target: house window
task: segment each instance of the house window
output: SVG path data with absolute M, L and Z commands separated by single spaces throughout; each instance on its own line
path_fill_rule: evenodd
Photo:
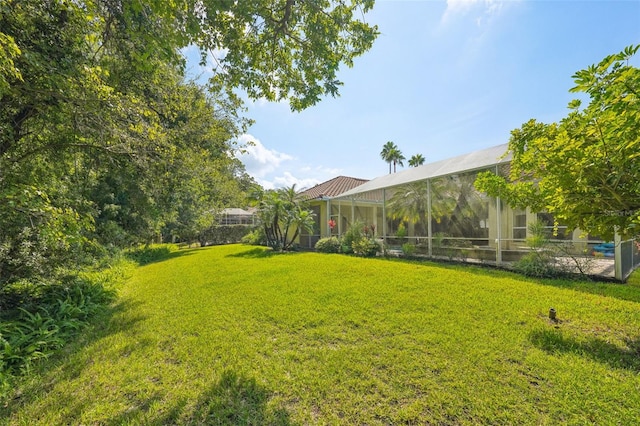
M 515 210 L 514 212 L 513 239 L 518 240 L 522 240 L 526 239 L 527 230 L 526 215 L 526 211 L 522 210 Z

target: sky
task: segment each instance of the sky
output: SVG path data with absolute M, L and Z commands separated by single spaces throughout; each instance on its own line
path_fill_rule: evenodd
M 371 50 L 355 60 L 354 68 L 343 67 L 337 77 L 344 83 L 337 98 L 328 97 L 303 112 L 292 112 L 287 102 L 249 101 L 245 115 L 256 122 L 238 140 L 241 144 L 252 141 L 245 154 L 237 154 L 249 173 L 266 189 L 296 185 L 297 189 L 308 188 L 337 176 L 371 179 L 389 173 L 389 166 L 379 157 L 384 142 L 393 141 L 408 160 L 413 154 L 423 154 L 427 163 L 509 142 L 511 131 L 532 118 L 547 123 L 558 121 L 568 114 L 567 104 L 579 95 L 568 92 L 574 85 L 572 74 L 632 44 L 640 44 L 640 0 L 527 1 L 465 0 L 377 0 L 373 10 L 364 16 L 367 22 L 378 26 L 380 34 Z M 634 57 L 632 64 L 640 67 L 640 58 Z M 196 70 L 206 76 L 211 70 Z

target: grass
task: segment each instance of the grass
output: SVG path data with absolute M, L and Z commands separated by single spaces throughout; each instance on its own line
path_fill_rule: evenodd
M 514 274 L 480 268 L 306 253 L 275 255 L 261 249 L 236 245 L 172 252 L 166 259 L 140 267 L 122 289 L 114 310 L 56 359 L 48 361 L 37 374 L 28 377 L 0 412 L 0 424 L 131 424 L 482 424 L 636 424 L 640 422 L 640 287 L 636 274 L 627 285 L 525 279 Z M 548 310 L 555 307 L 559 322 L 549 321 Z

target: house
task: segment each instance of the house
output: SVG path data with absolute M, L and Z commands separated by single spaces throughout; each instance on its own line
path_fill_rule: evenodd
M 225 208 L 219 213 L 218 217 L 218 221 L 220 225 L 252 225 L 256 224 L 256 208 L 250 208 L 246 209 L 238 208 Z
M 542 221 L 549 238 L 559 244 L 564 242 L 571 255 L 591 254 L 605 242 L 576 229 L 569 229 L 548 213 L 511 208 L 499 198 L 490 197 L 476 190 L 474 184 L 477 174 L 487 170 L 507 177 L 511 158 L 507 144 L 500 145 L 375 178 L 335 195 L 325 194 L 323 215 L 319 215 L 322 225 L 330 218 L 337 224 L 332 233 L 323 226 L 318 231 L 323 237 L 333 233 L 342 234 L 353 221 L 362 221 L 389 245 L 398 247 L 409 242 L 415 245 L 416 252 L 428 256 L 445 256 L 469 259 L 496 264 L 517 260 L 529 251 L 525 240 L 529 234 L 529 224 Z M 602 260 L 611 263 L 611 272 L 617 279 L 624 280 L 640 262 L 640 253 L 632 241 L 618 241 L 614 242 L 614 258 Z
M 316 219 L 316 225 L 311 232 L 303 231 L 299 237 L 299 243 L 301 247 L 308 248 L 313 248 L 318 240 L 322 237 L 332 235 L 338 235 L 346 229 L 347 224 L 346 217 L 343 226 L 337 226 L 332 230 L 329 225 L 329 220 L 332 219 L 337 223 L 340 216 L 340 211 L 335 208 L 332 208 L 330 200 L 367 182 L 369 180 L 343 176 L 339 176 L 324 182 L 316 185 L 299 193 L 299 197 L 306 199 L 308 201 Z

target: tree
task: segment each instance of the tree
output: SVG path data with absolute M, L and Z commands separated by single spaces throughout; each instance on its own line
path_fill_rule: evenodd
M 401 151 L 398 149 L 393 149 L 389 154 L 390 157 L 393 163 L 394 173 L 396 172 L 396 165 L 399 164 L 399 165 L 404 167 L 403 159 L 404 160 L 406 159 L 405 158 Z
M 381 158 L 386 162 L 389 164 L 389 173 L 390 175 L 392 171 L 391 166 L 394 160 L 393 159 L 394 154 L 398 149 L 397 145 L 391 141 L 387 141 L 383 146 L 383 148 L 380 154 Z
M 574 74 L 575 87 L 570 91 L 586 93 L 590 99 L 589 105 L 582 109 L 579 99 L 569 102 L 570 113 L 558 123 L 546 124 L 531 120 L 512 132 L 508 148 L 513 156 L 509 175 L 504 177 L 486 173 L 480 175 L 475 187 L 493 196 L 500 196 L 513 206 L 528 207 L 538 211 L 546 210 L 571 228 L 577 228 L 605 239 L 613 239 L 614 228 L 624 237 L 640 234 L 640 70 L 628 63 L 640 46 L 629 46 L 621 53 L 608 56 L 600 62 Z
M 377 27 L 368 25 L 362 18 L 373 6 L 375 0 L 330 0 L 326 1 L 262 0 L 237 2 L 222 0 L 178 0 L 171 2 L 144 1 L 128 2 L 121 1 L 100 2 L 106 28 L 104 34 L 127 43 L 137 42 L 147 46 L 146 51 L 132 58 L 142 65 L 149 52 L 162 52 L 176 61 L 178 49 L 192 44 L 200 48 L 203 64 L 209 62 L 210 57 L 217 64 L 209 85 L 215 93 L 225 92 L 228 96 L 235 98 L 233 91 L 240 87 L 245 89 L 250 98 L 264 98 L 268 100 L 289 100 L 292 110 L 298 111 L 315 104 L 325 95 L 336 96 L 341 83 L 336 77 L 341 64 L 351 67 L 354 59 L 368 50 L 378 34 Z
M 408 163 L 410 167 L 417 167 L 424 164 L 425 160 L 425 157 L 421 154 L 415 154 L 409 159 Z
M 424 180 L 406 184 L 396 188 L 393 194 L 388 201 L 388 216 L 392 219 L 397 219 L 403 222 L 409 222 L 413 223 L 417 226 L 416 231 L 417 236 L 427 236 L 427 220 L 428 204 L 429 200 L 428 195 L 428 182 Z
M 189 239 L 211 223 L 217 210 L 240 202 L 251 180 L 234 156 L 234 139 L 249 122 L 240 117 L 241 103 L 234 90 L 244 88 L 249 97 L 290 101 L 291 109 L 300 110 L 318 102 L 323 95 L 338 95 L 338 70 L 371 47 L 378 30 L 364 22 L 363 14 L 373 6 L 373 0 L 296 1 L 292 0 L 240 2 L 214 0 L 140 1 L 30 1 L 7 0 L 0 2 L 0 244 L 0 286 L 23 279 L 41 282 L 55 282 L 57 274 L 79 269 L 78 263 L 105 247 L 155 241 L 162 235 Z M 196 44 L 205 59 L 210 52 L 225 52 L 215 57 L 218 66 L 206 89 L 186 83 L 182 47 Z
M 261 223 L 264 229 L 267 240 L 267 244 L 274 249 L 284 251 L 291 249 L 301 230 L 311 231 L 315 224 L 314 214 L 308 207 L 308 203 L 303 199 L 299 198 L 295 190 L 295 184 L 289 188 L 283 188 L 275 190 L 261 191 L 257 191 L 254 196 L 258 203 L 258 215 Z

